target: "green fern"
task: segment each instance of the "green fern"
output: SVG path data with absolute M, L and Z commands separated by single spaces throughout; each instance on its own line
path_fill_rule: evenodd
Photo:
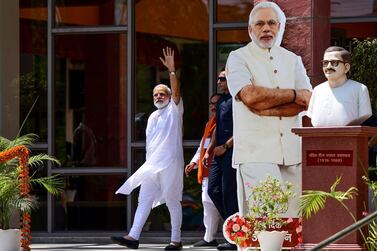
M 336 186 L 341 182 L 341 177 L 338 177 L 331 187 L 330 192 L 326 192 L 317 190 L 311 190 L 303 191 L 303 195 L 300 198 L 299 208 L 300 214 L 307 218 L 311 218 L 312 214 L 316 214 L 320 210 L 321 210 L 325 207 L 326 199 L 330 198 L 334 199 L 341 203 L 345 207 L 344 200 L 352 199 L 355 194 L 356 196 L 358 192 L 357 188 L 353 187 L 350 188 L 346 191 L 336 191 Z M 346 206 L 346 210 L 350 213 L 350 211 Z M 354 218 L 352 214 L 350 215 Z
M 377 224 L 374 220 L 373 222 L 369 224 L 369 236 L 367 238 L 366 244 L 368 248 L 368 250 L 377 250 Z
M 60 162 L 55 158 L 50 156 L 51 155 L 43 154 L 44 153 L 36 155 L 30 157 L 28 162 L 30 167 L 32 168 L 33 167 L 43 166 L 45 161 L 50 161 L 54 162 L 58 165 L 60 166 Z
M 45 177 L 31 179 L 30 182 L 31 186 L 38 184 L 38 185 L 42 186 L 50 193 L 54 195 L 56 195 L 60 194 L 64 191 L 65 179 L 63 178 L 59 175 L 55 175 L 51 176 Z
M 0 164 L 0 228 L 6 229 L 9 228 L 9 223 L 12 212 L 16 210 L 23 212 L 29 212 L 37 207 L 37 201 L 36 197 L 30 195 L 28 196 L 20 196 L 19 191 L 19 181 L 18 176 L 19 172 L 18 161 L 15 157 L 14 159 L 10 160 L 5 163 Z M 65 182 L 64 178 L 57 175 L 47 177 L 35 178 L 33 173 L 30 178 L 31 189 L 32 188 L 38 185 L 46 189 L 50 193 L 54 195 L 60 194 L 63 190 Z M 34 144 L 38 138 L 38 136 L 34 134 L 28 134 L 18 137 L 14 140 L 9 140 L 0 136 L 0 152 L 16 146 L 23 145 L 28 147 Z M 46 154 L 38 154 L 29 158 L 29 167 L 31 171 L 35 168 L 43 167 L 47 161 L 51 161 L 60 166 L 60 162 L 55 158 Z

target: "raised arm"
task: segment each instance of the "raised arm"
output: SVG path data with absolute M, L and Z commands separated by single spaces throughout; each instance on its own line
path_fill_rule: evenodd
M 169 72 L 170 84 L 172 92 L 172 98 L 176 105 L 177 104 L 178 104 L 180 100 L 181 96 L 180 89 L 180 84 L 175 71 L 174 52 L 170 47 L 166 47 L 166 49 L 163 49 L 163 52 L 164 58 L 159 57 L 161 58 L 160 59 L 163 64 L 167 68 Z

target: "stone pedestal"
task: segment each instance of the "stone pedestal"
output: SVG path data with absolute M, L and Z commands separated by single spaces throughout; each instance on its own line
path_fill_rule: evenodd
M 368 210 L 368 193 L 367 186 L 362 179 L 362 175 L 367 175 L 368 169 L 368 136 L 377 135 L 377 128 L 372 127 L 354 126 L 347 127 L 315 128 L 311 127 L 301 128 L 293 128 L 292 131 L 296 134 L 302 137 L 302 163 L 303 171 L 302 190 L 318 190 L 329 191 L 331 186 L 337 177 L 341 177 L 341 183 L 337 186 L 337 190 L 345 191 L 349 188 L 353 186 L 359 190 L 359 194 L 353 199 L 346 202 L 347 206 L 356 217 L 358 219 L 362 218 L 362 212 Z M 320 211 L 309 219 L 303 221 L 303 239 L 304 245 L 300 248 L 294 250 L 305 250 L 320 242 L 346 227 L 354 223 L 353 219 L 341 204 L 335 201 L 329 200 L 326 203 L 325 209 Z M 361 245 L 365 242 L 358 231 L 357 231 L 336 242 L 336 245 L 332 245 L 332 250 L 362 250 Z

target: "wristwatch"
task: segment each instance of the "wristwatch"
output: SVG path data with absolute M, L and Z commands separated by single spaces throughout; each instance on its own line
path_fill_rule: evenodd
M 229 149 L 229 145 L 227 145 L 226 143 L 222 145 L 225 150 L 228 150 Z

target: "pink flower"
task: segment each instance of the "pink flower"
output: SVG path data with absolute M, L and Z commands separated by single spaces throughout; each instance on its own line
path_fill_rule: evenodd
M 241 228 L 242 231 L 246 233 L 249 231 L 248 226 L 247 228 L 244 224 Z
M 280 199 L 280 196 L 278 195 L 274 195 L 270 198 L 272 198 L 272 200 L 276 200 Z
M 232 229 L 234 232 L 238 232 L 241 228 L 238 224 L 234 224 L 232 227 Z
M 364 217 L 368 215 L 369 213 L 365 211 L 363 211 L 362 213 L 362 217 L 363 215 Z

